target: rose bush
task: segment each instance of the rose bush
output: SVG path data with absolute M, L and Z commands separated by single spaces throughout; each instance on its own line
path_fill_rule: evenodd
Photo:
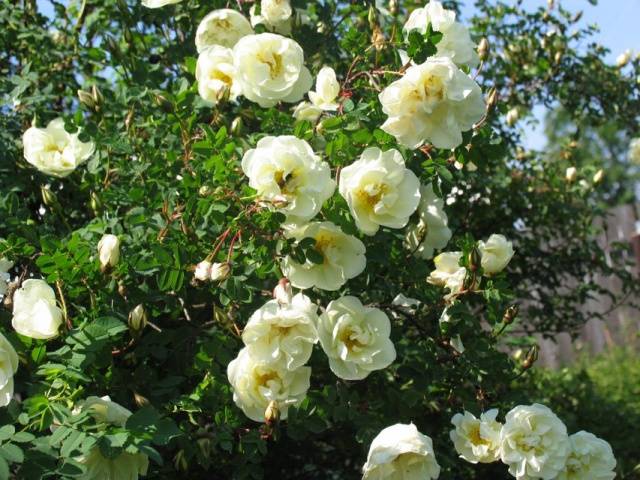
M 205 478 L 210 479 L 515 478 L 625 474 L 600 431 L 570 435 L 552 405 L 537 406 L 517 394 L 536 358 L 536 335 L 576 330 L 600 313 L 578 309 L 594 294 L 610 294 L 614 304 L 637 293 L 640 287 L 625 263 L 624 244 L 601 249 L 594 220 L 605 211 L 612 187 L 602 158 L 582 155 L 580 135 L 614 121 L 622 163 L 634 160 L 637 131 L 639 59 L 628 58 L 624 66 L 608 65 L 578 18 L 553 4 L 529 12 L 513 2 L 478 1 L 474 18 L 460 16 L 458 2 L 265 0 L 259 2 L 118 0 L 42 3 L 0 1 L 3 114 L 0 118 L 0 278 L 2 337 L 0 348 L 0 478 Z M 557 105 L 580 128 L 565 130 L 556 153 L 524 150 L 520 127 L 537 104 Z M 606 292 L 603 276 L 611 276 L 621 291 Z M 519 360 L 508 355 L 516 345 L 525 352 Z

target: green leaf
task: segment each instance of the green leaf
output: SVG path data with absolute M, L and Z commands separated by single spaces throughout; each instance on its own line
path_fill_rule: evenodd
M 10 462 L 15 463 L 22 463 L 24 459 L 24 455 L 21 448 L 11 443 L 8 443 L 0 446 L 0 455 L 5 459 Z
M 12 425 L 5 425 L 0 428 L 0 442 L 4 441 L 12 437 L 15 432 L 15 427 Z

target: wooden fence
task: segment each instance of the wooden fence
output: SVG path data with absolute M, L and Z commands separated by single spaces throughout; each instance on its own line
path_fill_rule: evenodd
M 578 355 L 595 355 L 615 346 L 633 345 L 640 350 L 640 311 L 624 303 L 613 310 L 609 297 L 602 296 L 591 300 L 584 305 L 584 312 L 608 312 L 604 320 L 592 319 L 584 326 L 578 338 L 573 342 L 568 334 L 562 333 L 551 339 L 539 339 L 540 353 L 537 365 L 555 368 L 571 364 Z M 619 206 L 611 210 L 609 215 L 599 223 L 605 227 L 597 241 L 605 252 L 607 260 L 610 261 L 610 245 L 615 242 L 630 242 L 635 253 L 636 275 L 640 269 L 640 236 L 637 223 L 639 218 L 639 204 Z M 620 281 L 615 278 L 600 277 L 595 279 L 599 284 L 616 293 L 621 291 Z

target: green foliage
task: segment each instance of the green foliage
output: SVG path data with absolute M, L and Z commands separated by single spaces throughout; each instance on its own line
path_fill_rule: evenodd
M 412 33 L 404 44 L 401 31 L 405 16 L 376 16 L 387 44 L 381 49 L 372 48 L 367 2 L 299 1 L 294 5 L 307 8 L 313 23 L 293 29 L 314 75 L 324 64 L 333 66 L 342 82 L 341 108 L 315 125 L 293 120 L 289 105 L 263 109 L 245 99 L 211 108 L 199 98 L 194 77 L 196 24 L 211 10 L 237 3 L 188 1 L 158 9 L 145 9 L 137 1 L 109 0 L 54 4 L 54 17 L 44 16 L 34 0 L 18 3 L 0 0 L 0 87 L 5 94 L 0 121 L 0 254 L 16 262 L 16 276 L 43 278 L 58 289 L 69 321 L 60 338 L 47 342 L 17 336 L 10 327 L 11 308 L 0 308 L 2 330 L 21 356 L 15 383 L 17 398 L 0 415 L 0 478 L 73 478 L 82 470 L 76 459 L 98 445 L 104 456 L 142 452 L 151 458 L 148 478 L 267 479 L 358 479 L 371 438 L 391 423 L 412 421 L 433 439 L 443 478 L 508 478 L 504 466 L 470 466 L 459 460 L 448 439 L 451 416 L 464 408 L 475 413 L 498 406 L 503 414 L 514 405 L 513 381 L 524 369 L 499 348 L 510 332 L 551 334 L 558 331 L 576 331 L 593 313 L 579 313 L 577 308 L 595 295 L 610 294 L 595 278 L 615 276 L 625 297 L 637 293 L 638 285 L 622 262 L 625 246 L 613 246 L 608 261 L 595 239 L 594 219 L 604 212 L 594 185 L 585 190 L 564 180 L 564 165 L 536 152 L 522 152 L 518 132 L 504 124 L 502 115 L 510 106 L 561 105 L 575 123 L 599 125 L 614 114 L 631 137 L 639 111 L 637 84 L 603 62 L 600 48 L 579 49 L 592 32 L 590 27 L 569 35 L 574 17 L 564 10 L 527 12 L 502 2 L 478 1 L 478 16 L 470 20 L 475 38 L 488 37 L 493 50 L 478 79 L 485 92 L 495 86 L 503 100 L 455 151 L 401 149 L 380 127 L 385 118 L 376 95 L 402 69 L 396 50 L 402 45 L 417 62 L 433 54 L 442 35 L 430 28 L 424 36 Z M 355 161 L 366 146 L 400 149 L 410 169 L 449 201 L 446 209 L 454 236 L 447 249 L 463 251 L 464 267 L 476 241 L 498 232 L 513 240 L 517 252 L 507 272 L 481 281 L 477 293 L 466 293 L 450 312 L 455 321 L 441 326 L 438 321 L 445 306 L 442 289 L 425 283 L 434 262 L 415 258 L 403 247 L 404 231 L 383 229 L 373 238 L 360 235 L 342 197 L 336 195 L 325 204 L 320 217 L 365 241 L 368 268 L 338 292 L 307 292 L 321 306 L 342 295 L 355 295 L 389 314 L 398 360 L 360 382 L 341 381 L 330 371 L 326 357 L 317 347 L 309 363 L 314 374 L 308 396 L 273 436 L 235 407 L 225 369 L 242 346 L 238 334 L 252 313 L 267 300 L 279 277 L 282 256 L 321 263 L 313 242 L 288 242 L 282 231 L 283 215 L 260 207 L 239 166 L 243 154 L 265 135 L 286 135 L 306 139 L 334 171 Z M 39 126 L 60 115 L 71 132 L 78 128 L 99 147 L 90 161 L 63 180 L 41 174 L 23 160 L 21 136 L 35 118 Z M 123 427 L 99 425 L 73 407 L 89 395 L 106 395 L 134 412 Z M 544 396 L 534 389 L 521 403 L 543 399 L 569 422 L 616 442 L 613 432 L 571 415 L 561 395 Z M 116 233 L 122 242 L 121 262 L 111 271 L 101 273 L 95 247 L 104 232 Z M 232 263 L 232 276 L 218 283 L 193 282 L 193 266 L 214 252 L 213 261 Z M 141 334 L 128 326 L 128 314 L 143 304 L 151 322 Z M 422 301 L 416 312 L 400 309 L 391 304 L 398 292 Z M 520 302 L 521 314 L 512 326 L 502 322 L 506 308 Z M 94 106 L 79 101 L 77 91 L 91 92 L 95 87 L 101 92 Z M 592 409 L 587 390 L 580 390 L 573 405 Z M 552 26 L 558 31 L 544 48 L 537 43 Z M 461 355 L 450 344 L 459 334 L 467 350 Z M 510 342 L 533 343 L 532 337 L 511 338 Z M 400 2 L 402 15 L 415 2 Z M 41 187 L 49 187 L 50 199 L 44 202 Z M 586 377 L 572 374 L 577 389 Z

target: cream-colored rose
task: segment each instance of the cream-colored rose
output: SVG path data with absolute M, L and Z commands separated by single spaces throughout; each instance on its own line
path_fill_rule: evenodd
M 447 57 L 430 57 L 424 64 L 411 66 L 402 78 L 392 83 L 380 93 L 379 98 L 384 113 L 389 117 L 380 128 L 394 136 L 399 143 L 410 148 L 417 148 L 428 141 L 438 148 L 453 149 L 462 143 L 462 132 L 469 130 L 482 118 L 485 112 L 485 105 L 480 88 L 475 81 L 462 71 Z
M 366 265 L 365 246 L 360 240 L 353 236 L 343 233 L 339 227 L 330 222 L 314 222 L 298 227 L 293 227 L 285 232 L 287 237 L 296 239 L 298 243 L 305 238 L 312 238 L 316 241 L 315 249 L 323 258 L 322 263 L 314 263 L 308 260 L 303 264 L 297 262 L 289 256 L 285 257 L 282 263 L 282 271 L 294 287 L 304 289 L 314 287 L 324 290 L 334 291 L 339 289 L 350 279 L 358 275 L 364 271 Z
M 202 53 L 206 48 L 214 45 L 218 45 L 229 48 L 233 48 L 239 40 L 243 37 L 254 33 L 250 23 L 240 12 L 230 9 L 219 9 L 211 12 L 201 21 L 197 29 L 195 41 L 198 53 Z
M 26 161 L 45 174 L 61 178 L 68 176 L 81 164 L 88 160 L 94 153 L 95 147 L 92 142 L 81 142 L 78 138 L 78 134 L 70 134 L 65 131 L 63 118 L 58 118 L 50 122 L 44 129 L 33 126 L 26 130 L 23 136 L 24 154 Z
M 507 240 L 505 236 L 497 234 L 492 234 L 486 242 L 482 241 L 478 241 L 478 249 L 481 255 L 481 265 L 485 274 L 490 275 L 498 273 L 506 267 L 512 258 L 514 254 L 512 243 Z
M 462 256 L 462 252 L 457 251 L 455 252 L 445 252 L 440 254 L 434 258 L 435 270 L 431 272 L 427 280 L 431 284 L 445 287 L 449 289 L 452 293 L 456 293 L 462 290 L 466 274 L 466 269 L 458 264 Z
M 18 368 L 19 359 L 15 350 L 10 342 L 0 332 L 0 407 L 3 407 L 9 404 L 13 396 L 14 390 L 14 382 L 13 378 Z
M 426 33 L 428 25 L 431 24 L 433 30 L 444 34 L 441 40 L 437 45 L 437 55 L 441 57 L 449 57 L 458 65 L 465 65 L 473 68 L 479 64 L 479 58 L 476 49 L 476 45 L 471 39 L 467 28 L 460 23 L 456 21 L 456 13 L 452 10 L 444 9 L 439 1 L 431 0 L 425 7 L 414 10 L 409 17 L 403 28 L 406 36 L 411 30 L 416 30 L 423 34 Z
M 103 456 L 98 446 L 91 449 L 87 455 L 74 459 L 84 466 L 85 472 L 76 478 L 83 480 L 103 480 L 107 479 L 128 480 L 137 480 L 140 476 L 144 476 L 147 474 L 149 462 L 147 455 L 140 453 L 133 454 L 124 452 L 114 458 L 108 458 Z
M 78 404 L 75 410 L 88 412 L 98 423 L 107 423 L 119 426 L 124 427 L 128 418 L 132 415 L 132 412 L 119 404 L 111 400 L 109 396 L 98 397 L 96 396 L 90 396 Z
M 384 152 L 376 147 L 371 147 L 364 150 L 359 160 L 341 170 L 340 174 L 339 189 L 340 193 L 347 202 L 358 227 L 362 232 L 368 235 L 374 235 L 382 225 L 391 228 L 401 228 L 405 226 L 420 202 L 420 186 L 419 181 L 413 172 L 405 167 L 405 163 L 401 153 L 394 149 Z
M 228 379 L 233 389 L 233 398 L 235 403 L 245 414 L 249 418 L 257 422 L 263 422 L 266 409 L 272 401 L 276 403 L 282 421 L 287 419 L 289 407 L 299 405 L 304 399 L 310 384 L 311 368 L 302 366 L 292 371 L 288 370 L 282 362 L 260 362 L 250 355 L 249 350 L 245 347 L 239 353 L 235 360 L 229 363 L 227 370 Z
M 556 478 L 563 470 L 570 451 L 570 444 L 565 425 L 550 409 L 543 405 L 535 404 L 527 406 L 519 405 L 508 413 L 500 435 L 500 449 L 502 462 L 509 466 L 509 473 L 519 480 L 543 479 L 548 480 Z
M 419 220 L 417 224 L 409 227 L 405 236 L 404 246 L 416 255 L 424 259 L 432 259 L 435 250 L 445 248 L 453 233 L 448 227 L 448 218 L 444 210 L 444 200 L 436 195 L 431 184 L 424 185 L 420 189 L 420 195 L 421 199 L 418 206 Z
M 6 294 L 11 277 L 11 276 L 8 272 L 13 266 L 14 264 L 5 258 L 0 256 L 0 297 Z
M 136 480 L 141 475 L 146 475 L 148 468 L 148 457 L 141 453 L 133 454 L 124 452 L 114 458 L 105 458 L 98 447 L 94 447 L 87 455 L 75 459 L 84 466 L 86 470 L 79 478 L 86 480 L 98 480 L 111 479 Z M 104 423 L 124 427 L 132 412 L 111 400 L 109 396 L 98 397 L 92 396 L 81 402 L 75 407 L 73 412 L 86 411 L 99 423 Z
M 368 376 L 372 371 L 384 369 L 396 359 L 396 352 L 393 344 L 389 337 L 391 329 L 389 318 L 382 310 L 376 308 L 363 306 L 358 298 L 351 296 L 345 296 L 329 303 L 325 311 L 320 317 L 318 324 L 318 333 L 322 347 L 328 357 L 331 370 L 339 377 L 348 380 L 361 380 Z
M 104 269 L 116 266 L 120 258 L 120 241 L 117 236 L 110 234 L 105 234 L 99 242 L 97 246 L 101 268 Z
M 211 261 L 203 260 L 197 264 L 195 268 L 194 275 L 195 279 L 204 282 L 210 280 L 212 265 Z
M 338 109 L 337 98 L 340 92 L 340 86 L 337 80 L 335 71 L 331 67 L 325 66 L 320 71 L 316 79 L 316 90 L 308 93 L 309 98 L 314 105 L 322 110 L 330 111 L 334 111 Z
M 440 467 L 436 460 L 431 438 L 419 432 L 414 424 L 396 424 L 382 430 L 374 439 L 371 444 L 366 463 L 363 468 L 363 475 L 362 480 L 427 480 L 438 479 L 440 472 Z
M 261 362 L 283 362 L 287 370 L 294 370 L 304 365 L 310 358 L 314 344 L 318 341 L 316 326 L 318 320 L 317 307 L 308 297 L 300 293 L 292 297 L 290 302 L 281 305 L 276 299 L 269 301 L 253 313 L 243 331 L 242 338 L 251 356 Z
M 280 34 L 287 35 L 291 34 L 293 19 L 292 15 L 293 11 L 289 0 L 260 0 L 260 14 L 256 13 L 257 9 L 255 5 L 251 7 L 250 12 L 251 23 L 254 27 L 259 24 L 263 24 L 269 30 Z
M 36 339 L 49 339 L 57 336 L 63 317 L 61 309 L 57 306 L 55 292 L 44 280 L 30 279 L 23 282 L 22 287 L 14 293 L 13 302 L 13 316 L 12 323 L 13 327 L 19 334 Z
M 178 3 L 183 0 L 142 0 L 142 4 L 144 7 L 151 8 L 160 8 L 167 5 L 172 4 Z
M 280 101 L 295 103 L 301 100 L 312 84 L 312 78 L 310 72 L 304 64 L 304 54 L 300 45 L 293 40 L 274 33 L 265 33 L 243 37 L 238 42 L 233 49 L 237 78 L 242 88 L 243 95 L 252 101 L 257 103 L 262 107 L 270 107 L 275 105 Z
M 638 165 L 640 165 L 640 138 L 634 138 L 630 143 L 629 151 L 628 156 L 631 163 Z
M 615 468 L 617 463 L 611 447 L 609 443 L 588 432 L 581 431 L 569 436 L 571 447 L 570 452 L 563 471 L 556 478 L 556 480 L 613 480 L 616 476 Z
M 268 136 L 258 141 L 256 148 L 246 152 L 242 161 L 242 169 L 249 179 L 249 185 L 256 190 L 261 200 L 267 202 L 278 211 L 284 213 L 290 222 L 302 222 L 312 219 L 320 210 L 324 202 L 333 195 L 336 185 L 331 176 L 331 171 L 328 163 L 321 160 L 307 142 L 294 136 Z
M 491 463 L 500 460 L 500 432 L 503 425 L 495 420 L 499 410 L 493 409 L 481 414 L 479 419 L 469 412 L 465 411 L 464 414 L 457 413 L 452 419 L 452 423 L 455 427 L 450 433 L 450 437 L 456 450 L 463 459 L 471 463 Z
M 235 79 L 235 70 L 232 49 L 218 45 L 213 45 L 202 50 L 198 57 L 195 76 L 198 83 L 198 91 L 200 96 L 206 101 L 210 103 L 214 106 L 224 98 L 234 100 L 242 93 L 240 85 Z
M 292 114 L 294 118 L 300 121 L 308 120 L 309 122 L 315 123 L 321 115 L 323 110 L 310 102 L 304 101 L 296 105 Z

